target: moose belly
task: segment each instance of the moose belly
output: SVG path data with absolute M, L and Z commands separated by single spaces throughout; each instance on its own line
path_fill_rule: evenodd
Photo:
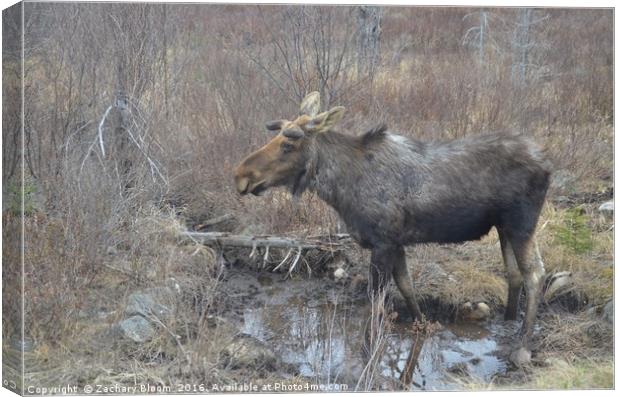
M 402 244 L 434 242 L 439 243 L 455 243 L 480 239 L 483 236 L 487 234 L 496 223 L 496 217 L 493 212 L 486 208 L 478 208 L 474 206 L 466 208 L 452 207 L 438 209 L 433 212 L 419 212 L 412 216 L 407 216 L 405 222 L 404 240 Z

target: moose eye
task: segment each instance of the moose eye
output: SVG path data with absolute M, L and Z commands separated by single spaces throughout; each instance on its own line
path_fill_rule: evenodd
M 287 142 L 283 142 L 281 145 L 281 149 L 283 153 L 287 153 L 291 152 L 295 148 L 293 144 Z

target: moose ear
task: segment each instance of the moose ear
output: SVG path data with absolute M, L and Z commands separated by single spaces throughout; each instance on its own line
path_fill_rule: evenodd
M 283 131 L 282 130 L 282 135 L 290 139 L 295 140 L 299 139 L 305 136 L 305 135 L 302 129 L 298 127 L 294 128 L 288 128 Z
M 308 129 L 313 132 L 321 133 L 329 131 L 342 117 L 345 110 L 345 108 L 341 106 L 337 106 L 326 112 L 324 112 L 318 115 L 311 120 L 308 125 Z
M 319 92 L 315 91 L 307 95 L 302 101 L 300 105 L 300 114 L 304 114 L 308 115 L 312 117 L 318 114 L 320 107 L 320 96 Z
M 270 121 L 266 123 L 266 128 L 271 131 L 276 131 L 281 130 L 281 129 L 283 126 L 285 121 L 283 120 L 273 120 L 275 121 Z

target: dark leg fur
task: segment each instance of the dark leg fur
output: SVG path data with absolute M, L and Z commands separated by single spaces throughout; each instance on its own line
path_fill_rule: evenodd
M 532 334 L 538 306 L 542 289 L 543 280 L 545 273 L 544 267 L 538 251 L 538 248 L 532 236 L 529 240 L 524 240 L 510 241 L 520 270 L 523 276 L 526 293 L 526 306 L 525 315 L 521 331 L 521 341 L 523 347 L 528 348 L 529 340 Z
M 424 317 L 418 305 L 412 281 L 406 265 L 406 258 L 404 248 L 401 246 L 394 250 L 393 257 L 394 264 L 393 271 L 393 276 L 397 286 L 406 303 L 409 312 L 413 320 L 423 321 Z
M 498 230 L 504 263 L 506 268 L 507 278 L 509 286 L 507 305 L 504 318 L 507 320 L 516 320 L 519 308 L 519 302 L 523 285 L 523 277 L 519 268 L 513 249 L 504 232 Z

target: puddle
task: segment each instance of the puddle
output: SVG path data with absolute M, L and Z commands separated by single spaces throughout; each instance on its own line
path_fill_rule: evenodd
M 459 389 L 463 383 L 472 380 L 487 384 L 497 375 L 505 373 L 508 365 L 496 355 L 499 347 L 490 330 L 480 325 L 468 324 L 450 324 L 426 340 L 420 353 L 417 367 L 414 372 L 413 380 L 418 386 L 428 390 L 452 390 Z M 411 345 L 411 339 L 405 333 L 399 341 L 407 345 Z M 398 367 L 402 370 L 406 358 L 401 356 L 402 366 Z
M 256 306 L 244 308 L 240 316 L 240 327 L 243 332 L 269 344 L 284 363 L 297 370 L 297 374 L 323 384 L 348 384 L 350 390 L 354 390 L 365 364 L 361 354 L 368 309 L 368 305 L 364 300 L 353 302 L 347 300 L 343 289 L 329 289 L 316 280 L 266 282 L 262 275 L 260 282 L 263 290 Z M 386 348 L 377 369 L 383 377 L 379 383 L 409 379 L 411 390 L 457 390 L 463 388 L 463 384 L 475 380 L 486 383 L 507 371 L 507 363 L 498 357 L 499 346 L 493 335 L 505 333 L 500 323 L 480 325 L 470 323 L 460 324 L 447 324 L 424 341 L 412 373 L 403 374 L 414 343 L 413 334 L 408 328 L 410 324 L 403 322 L 395 324 L 387 337 Z

